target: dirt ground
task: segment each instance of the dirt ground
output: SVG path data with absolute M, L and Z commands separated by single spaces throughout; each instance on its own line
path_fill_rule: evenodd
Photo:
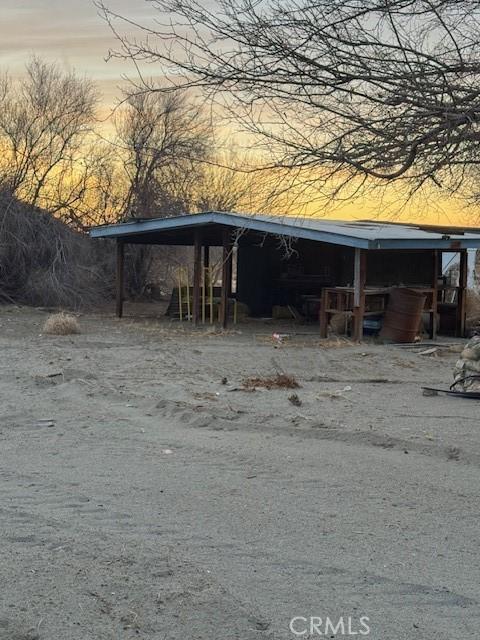
M 480 618 L 479 508 L 480 500 L 480 405 L 476 401 L 422 396 L 421 385 L 449 385 L 459 346 L 444 346 L 433 352 L 372 344 L 352 345 L 343 340 L 319 341 L 312 328 L 294 327 L 283 344 L 275 344 L 270 335 L 286 328 L 254 322 L 224 333 L 141 317 L 116 320 L 106 314 L 80 316 L 80 335 L 55 337 L 41 334 L 47 312 L 0 306 L 0 421 L 1 640 L 111 640 L 137 638 L 157 640 L 240 640 L 320 637 L 317 630 L 308 629 L 310 618 L 351 619 L 357 637 L 360 616 L 369 617 L 370 638 L 377 640 L 479 638 Z M 272 375 L 280 371 L 293 375 L 301 386 L 297 389 L 243 390 L 245 378 Z

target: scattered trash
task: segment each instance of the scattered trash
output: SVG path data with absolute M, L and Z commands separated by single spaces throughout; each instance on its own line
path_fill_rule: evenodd
M 323 391 L 319 392 L 319 394 L 318 398 L 322 397 L 339 398 L 343 398 L 344 396 L 343 394 L 352 390 L 352 386 L 346 385 L 343 389 L 332 391 Z
M 459 397 L 474 400 L 480 400 L 480 374 L 479 374 L 457 379 L 448 389 L 439 389 L 428 387 L 422 387 L 423 395 L 437 395 L 441 393 L 454 397 Z M 479 390 L 466 390 L 461 391 L 456 389 L 457 385 L 462 385 L 465 389 L 465 385 L 468 389 L 470 382 L 474 382 L 477 386 L 472 388 Z
M 424 387 L 422 392 L 423 394 L 423 396 L 430 397 L 437 396 L 440 394 L 439 393 L 436 389 Z
M 291 336 L 288 334 L 284 334 L 276 333 L 276 332 L 272 334 L 273 341 L 279 344 L 281 344 Z
M 170 449 L 163 449 L 162 452 L 164 454 L 169 455 L 167 454 L 171 454 L 174 452 Z
M 453 446 L 448 449 L 448 459 L 458 461 L 460 457 L 460 449 L 457 447 Z
M 423 356 L 427 356 L 432 355 L 438 352 L 438 348 L 434 347 L 432 347 L 425 350 L 417 352 L 417 355 Z
M 293 394 L 289 396 L 288 399 L 291 404 L 295 406 L 300 406 L 302 405 L 302 401 L 300 399 L 297 394 Z
M 35 426 L 40 427 L 54 427 L 55 425 L 55 420 L 51 419 L 39 419 L 36 424 Z

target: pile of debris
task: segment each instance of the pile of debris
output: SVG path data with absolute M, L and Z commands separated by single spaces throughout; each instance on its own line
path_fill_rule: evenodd
M 93 307 L 112 297 L 113 293 L 111 284 L 115 268 L 112 253 L 105 244 L 92 241 L 85 233 L 77 231 L 47 212 L 24 203 L 0 188 L 0 303 L 10 303 L 74 309 Z
M 480 391 L 480 335 L 476 335 L 468 342 L 461 353 L 460 359 L 457 361 L 454 372 L 455 383 L 457 383 L 457 390 L 470 391 Z

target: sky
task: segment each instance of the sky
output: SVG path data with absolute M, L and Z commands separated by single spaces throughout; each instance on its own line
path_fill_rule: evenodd
M 102 94 L 101 118 L 107 118 L 120 96 L 120 88 L 126 84 L 125 76 L 135 78 L 135 69 L 127 61 L 115 59 L 106 62 L 109 50 L 116 48 L 116 41 L 108 26 L 101 18 L 92 0 L 0 0 L 0 71 L 8 70 L 14 78 L 22 74 L 26 62 L 35 54 L 48 61 L 54 61 L 62 68 L 69 71 L 73 69 L 79 74 L 83 74 L 95 80 Z M 476 212 L 462 210 L 462 204 L 449 199 L 434 204 L 413 206 L 401 209 L 402 220 L 427 222 L 433 224 L 479 224 Z M 148 22 L 153 21 L 155 14 L 152 4 L 143 0 L 108 0 L 107 4 L 113 10 L 135 21 Z M 349 204 L 343 207 L 336 207 L 332 217 L 363 218 L 382 216 L 378 203 L 372 200 Z M 388 211 L 388 218 L 392 218 L 392 211 Z
M 0 0 L 0 68 L 9 70 L 12 76 L 21 75 L 26 62 L 34 53 L 49 61 L 54 61 L 65 70 L 73 70 L 92 78 L 97 82 L 102 92 L 105 105 L 113 104 L 119 93 L 119 87 L 123 84 L 122 75 L 134 75 L 134 70 L 126 61 L 112 60 L 105 62 L 109 49 L 115 47 L 115 40 L 107 25 L 100 16 L 92 0 Z M 134 19 L 148 19 L 153 14 L 151 6 L 142 0 L 109 0 L 109 6 L 120 13 Z

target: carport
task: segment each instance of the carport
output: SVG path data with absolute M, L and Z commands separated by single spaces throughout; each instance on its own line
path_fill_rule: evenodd
M 369 315 L 368 301 L 385 293 L 393 286 L 407 286 L 423 290 L 428 294 L 431 322 L 430 335 L 435 336 L 435 316 L 443 290 L 441 279 L 442 253 L 459 253 L 459 276 L 455 291 L 455 334 L 464 336 L 465 330 L 465 308 L 468 267 L 466 250 L 480 247 L 480 231 L 454 227 L 423 226 L 370 221 L 338 221 L 306 217 L 251 215 L 228 212 L 206 212 L 167 218 L 142 219 L 92 228 L 89 234 L 94 238 L 110 238 L 117 242 L 117 263 L 116 306 L 118 316 L 122 317 L 124 293 L 124 250 L 126 244 L 140 244 L 193 246 L 193 284 L 192 320 L 195 325 L 200 323 L 201 283 L 203 268 L 209 264 L 210 247 L 222 247 L 222 274 L 220 322 L 226 328 L 228 320 L 228 301 L 232 286 L 232 256 L 234 246 L 237 252 L 236 297 L 250 308 L 253 315 L 264 315 L 275 304 L 309 298 L 324 302 L 340 297 L 347 301 L 347 309 L 320 308 L 321 334 L 326 335 L 329 314 L 340 312 L 352 317 L 353 325 L 352 334 L 357 340 L 362 338 L 365 317 Z

